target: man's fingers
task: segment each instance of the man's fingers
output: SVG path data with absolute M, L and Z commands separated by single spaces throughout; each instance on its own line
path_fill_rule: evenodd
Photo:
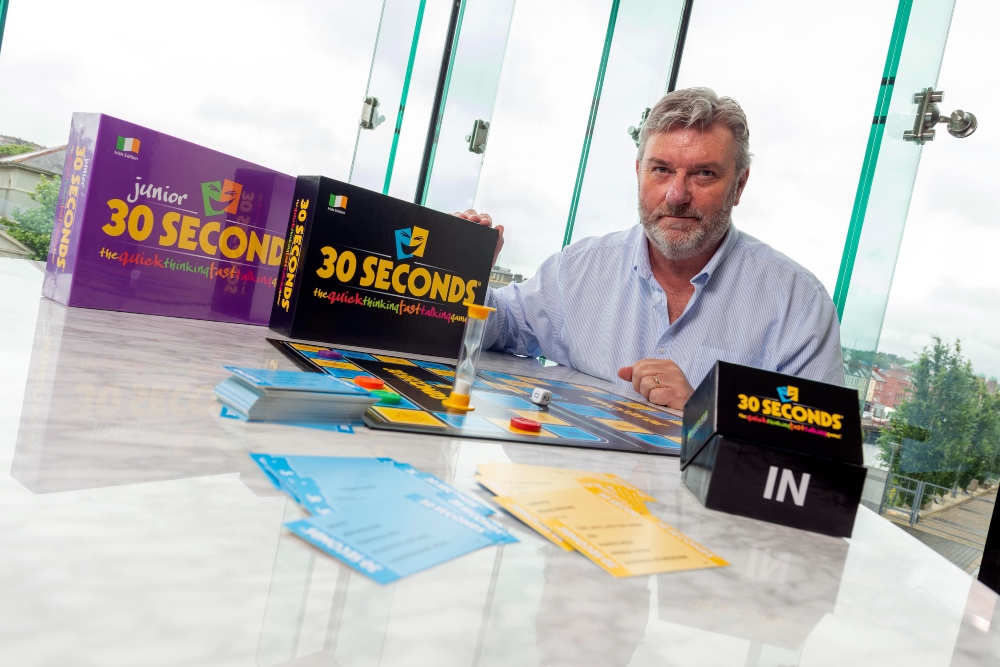
M 486 213 L 479 214 L 475 209 L 468 209 L 463 212 L 456 212 L 452 214 L 455 216 L 479 224 L 489 227 L 493 226 L 492 217 Z M 503 226 L 497 226 L 497 229 L 500 230 L 502 238 Z
M 686 401 L 674 387 L 665 387 L 663 388 L 654 388 L 646 398 L 651 403 L 664 406 L 675 409 L 682 409 Z
M 644 399 L 649 400 L 649 396 L 652 391 L 658 388 L 651 374 L 638 378 L 638 386 L 636 391 L 642 395 Z
M 675 362 L 668 359 L 644 359 L 636 362 L 630 367 L 619 369 L 618 376 L 622 379 L 631 382 L 635 391 L 640 394 L 649 402 L 677 409 L 682 408 L 693 391 L 685 375 Z M 629 369 L 628 377 L 623 373 Z
M 640 377 L 637 390 L 647 401 L 673 407 L 681 396 L 686 396 L 685 388 L 678 379 L 672 378 L 660 373 L 656 373 Z M 679 408 L 684 405 L 682 400 Z

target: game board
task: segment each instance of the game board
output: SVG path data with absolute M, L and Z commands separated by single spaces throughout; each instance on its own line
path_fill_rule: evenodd
M 470 403 L 477 409 L 466 414 L 447 412 L 441 402 L 449 393 L 454 375 L 454 366 L 408 358 L 277 340 L 267 339 L 304 370 L 351 379 L 363 374 L 378 377 L 403 398 L 398 405 L 375 404 L 363 417 L 370 428 L 562 446 L 569 446 L 678 456 L 680 452 L 682 420 L 647 403 L 637 402 L 585 385 L 480 370 Z M 511 417 L 526 417 L 542 424 L 542 433 L 529 433 L 510 426 Z M 537 406 L 530 401 L 530 394 L 536 386 L 552 391 L 552 402 L 547 406 Z M 319 357 L 320 350 L 335 350 L 344 356 L 341 361 Z

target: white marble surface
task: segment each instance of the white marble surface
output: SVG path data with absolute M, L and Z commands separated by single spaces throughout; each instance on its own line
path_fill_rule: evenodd
M 245 424 L 222 419 L 209 391 L 224 375 L 220 364 L 292 366 L 267 344 L 261 328 L 66 308 L 38 298 L 43 273 L 28 262 L 0 259 L 0 464 L 10 474 L 0 474 L 0 665 L 107 666 L 248 665 L 620 666 L 633 665 L 815 666 L 995 664 L 1000 624 L 990 628 L 997 596 L 929 549 L 864 508 L 850 540 L 826 537 L 705 510 L 682 486 L 676 458 L 372 432 L 338 433 L 286 426 Z M 510 521 L 521 543 L 481 551 L 388 586 L 375 585 L 283 533 L 281 523 L 299 512 L 265 482 L 246 455 L 248 451 L 356 456 L 392 456 L 485 496 L 470 479 L 478 462 L 511 461 L 615 471 L 661 500 L 654 512 L 733 563 L 727 568 L 616 581 L 576 554 L 564 554 Z M 488 367 L 561 378 L 572 372 L 510 357 L 489 356 Z

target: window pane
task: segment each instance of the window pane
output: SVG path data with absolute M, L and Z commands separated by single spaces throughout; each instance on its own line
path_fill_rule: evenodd
M 793 0 L 763 0 L 751 3 L 729 0 L 709 3 L 695 2 L 677 87 L 706 86 L 738 100 L 748 116 L 754 159 L 748 184 L 733 219 L 736 226 L 771 245 L 815 273 L 832 295 L 848 226 L 897 3 L 853 0 L 838 3 L 835 12 L 827 4 L 797 2 Z
M 470 150 L 470 141 L 464 137 L 470 136 L 476 121 L 491 122 L 515 0 L 467 0 L 463 4 L 459 39 L 448 84 L 446 99 L 431 163 L 425 201 L 426 206 L 448 212 L 465 210 L 473 205 L 484 153 Z
M 385 0 L 380 20 L 377 43 L 373 55 L 364 103 L 350 175 L 351 182 L 378 192 L 388 191 L 391 184 L 390 161 L 394 163 L 399 147 L 399 133 L 396 127 L 402 128 L 409 91 L 426 8 L 426 0 L 411 3 L 407 0 Z
M 571 210 L 572 240 L 609 233 L 637 224 L 636 146 L 627 128 L 639 126 L 643 111 L 651 106 L 666 92 L 683 8 L 684 0 L 621 0 L 597 117 L 589 150 L 581 192 L 575 210 Z
M 489 147 L 485 155 L 474 208 L 490 213 L 496 223 L 506 226 L 506 242 L 499 264 L 529 276 L 546 257 L 560 249 L 580 155 L 581 140 L 585 131 L 611 7 L 610 0 L 555 0 L 548 2 L 523 2 L 516 4 L 490 132 Z
M 370 129 L 359 128 L 350 179 L 351 183 L 412 201 L 423 151 L 452 3 L 448 0 L 386 0 L 377 45 L 371 63 L 371 73 L 366 95 L 358 99 L 376 98 L 379 102 L 376 126 Z
M 936 139 L 923 147 L 902 245 L 876 356 L 879 377 L 895 374 L 909 375 L 913 386 L 903 394 L 888 382 L 872 388 L 869 450 L 892 459 L 893 483 L 886 500 L 886 516 L 966 571 L 976 573 L 986 533 L 995 506 L 1000 440 L 995 424 L 1000 415 L 996 379 L 1000 374 L 1000 351 L 996 333 L 1000 324 L 1000 290 L 995 274 L 995 249 L 1000 246 L 1000 208 L 993 193 L 996 159 L 1000 152 L 1000 131 L 995 123 L 983 123 L 973 136 L 960 140 L 949 136 L 943 124 L 938 126 Z M 990 76 L 994 38 L 989 27 L 997 7 L 983 0 L 957 2 L 938 83 L 945 95 L 940 107 L 945 116 L 958 107 L 983 116 L 1000 104 L 1000 92 L 982 82 Z M 943 364 L 932 378 L 922 376 L 921 355 L 926 347 L 934 369 L 934 335 L 943 339 L 937 355 L 968 361 L 972 368 Z M 892 409 L 890 422 L 880 423 L 874 415 Z M 923 388 L 938 389 L 929 402 Z M 924 489 L 919 504 L 915 495 L 921 481 Z M 901 445 L 893 458 L 891 442 Z M 961 352 L 955 353 L 955 341 L 961 341 Z M 889 468 L 887 459 L 879 467 Z
M 859 206 L 864 206 L 864 221 L 857 244 L 857 251 L 852 270 L 846 278 L 849 282 L 841 323 L 841 338 L 844 346 L 856 351 L 872 351 L 876 348 L 888 297 L 922 148 L 914 142 L 904 140 L 903 133 L 911 129 L 919 109 L 913 100 L 913 94 L 935 84 L 943 55 L 954 4 L 953 0 L 940 3 L 915 3 L 909 14 L 893 92 L 886 115 L 885 128 L 877 149 L 877 162 L 870 178 L 870 193 Z

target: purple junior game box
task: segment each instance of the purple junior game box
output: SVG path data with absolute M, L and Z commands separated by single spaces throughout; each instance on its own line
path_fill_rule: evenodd
M 71 306 L 261 325 L 269 322 L 296 178 L 106 115 L 74 113 L 42 294 L 57 302 Z

